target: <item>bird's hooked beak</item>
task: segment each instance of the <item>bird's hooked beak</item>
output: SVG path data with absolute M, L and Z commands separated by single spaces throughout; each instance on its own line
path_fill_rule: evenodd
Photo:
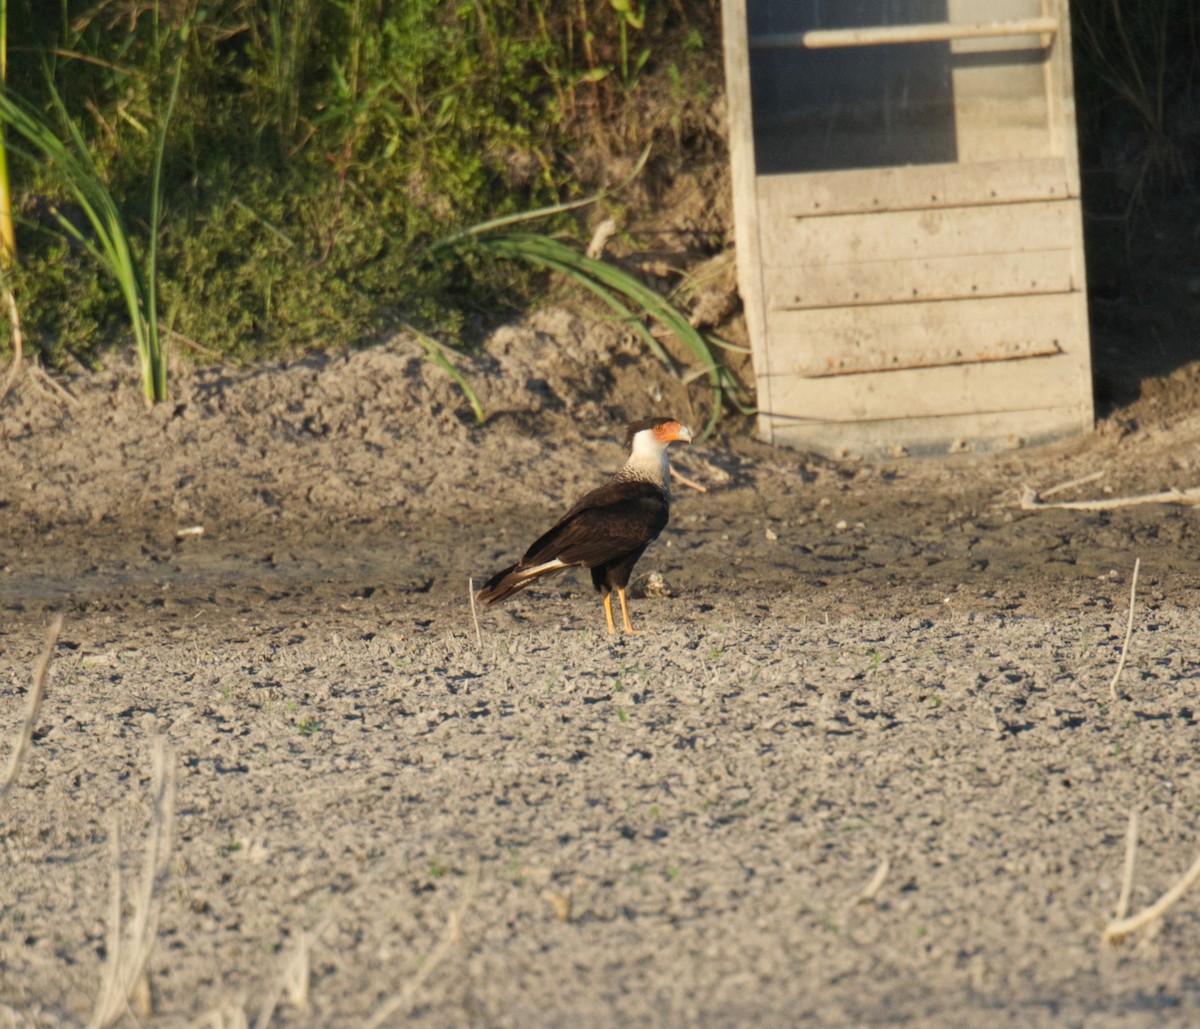
M 687 426 L 677 422 L 667 422 L 655 429 L 655 435 L 660 442 L 667 443 L 676 441 L 690 443 L 693 437 L 691 431 Z

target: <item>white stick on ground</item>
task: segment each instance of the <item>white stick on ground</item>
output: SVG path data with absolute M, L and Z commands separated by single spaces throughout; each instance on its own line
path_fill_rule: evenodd
M 1131 808 L 1126 837 L 1126 849 L 1121 891 L 1117 903 L 1114 917 L 1116 921 L 1122 920 L 1127 916 L 1132 887 L 1136 856 L 1138 831 L 1138 819 L 1136 810 Z
M 669 469 L 670 476 L 681 484 L 697 492 L 704 493 L 708 493 L 708 488 L 679 472 L 675 467 L 671 466 Z
M 1125 665 L 1128 648 L 1132 632 L 1136 589 L 1140 564 L 1140 558 L 1136 558 L 1135 562 L 1131 586 L 1127 626 L 1117 668 L 1111 681 L 1109 690 L 1110 700 L 1115 702 L 1117 698 L 1116 686 Z
M 1035 495 L 1042 499 L 1097 480 L 1106 474 L 1103 469 L 1089 474 L 1045 489 L 1034 491 Z
M 890 860 L 885 857 L 878 867 L 872 878 L 856 899 L 856 903 L 868 903 L 874 900 L 882 887 L 890 870 Z
M 1148 925 L 1163 915 L 1187 890 L 1200 876 L 1200 856 L 1177 882 L 1158 899 L 1155 903 L 1132 916 L 1112 921 L 1104 930 L 1103 939 L 1109 943 L 1118 943 L 1128 935 Z
M 365 1029 L 376 1029 L 385 1024 L 399 1024 L 407 1019 L 417 1001 L 419 992 L 435 970 L 461 941 L 461 926 L 479 885 L 480 869 L 477 863 L 463 887 L 463 893 L 456 908 L 451 911 L 441 937 L 414 975 L 404 985 L 401 991 L 384 1002 L 365 1024 Z
M 21 765 L 32 739 L 32 735 L 44 696 L 48 667 L 55 646 L 63 625 L 63 617 L 60 613 L 54 619 L 48 631 L 44 647 L 34 669 L 31 689 L 27 699 L 25 719 L 18 737 L 10 754 L 8 766 L 0 783 L 0 801 L 6 796 L 15 781 Z
M 149 1002 L 148 962 L 156 940 L 162 903 L 157 888 L 166 877 L 173 832 L 175 792 L 175 761 L 161 737 L 156 743 L 153 760 L 154 806 L 142 868 L 141 882 L 131 902 L 132 914 L 127 928 L 123 927 L 122 879 L 120 869 L 121 850 L 119 824 L 114 815 L 110 832 L 112 855 L 112 891 L 104 968 L 100 989 L 88 1029 L 105 1029 L 119 1020 L 130 1007 L 131 994 L 137 994 L 137 1015 L 150 1016 Z
M 476 610 L 475 597 L 475 591 L 473 585 L 473 577 L 469 577 L 468 581 L 470 606 L 478 643 L 479 647 L 482 648 L 482 636 Z
M 1193 505 L 1200 504 L 1200 487 L 1194 487 L 1182 490 L 1175 488 L 1155 493 L 1095 500 L 1075 501 L 1047 502 L 1040 499 L 1036 491 L 1026 486 L 1021 489 L 1019 507 L 1023 510 L 1061 509 L 1089 511 L 1097 511 L 1148 504 L 1176 504 Z

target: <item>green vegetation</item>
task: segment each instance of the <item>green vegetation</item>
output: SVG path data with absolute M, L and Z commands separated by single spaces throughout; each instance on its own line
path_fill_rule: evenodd
M 252 4 L 160 3 L 12 0 L 9 81 L 0 115 L 23 140 L 12 169 L 21 259 L 12 275 L 28 341 L 50 363 L 92 359 L 133 330 L 155 394 L 159 391 L 158 320 L 168 311 L 172 338 L 209 357 L 252 359 L 314 347 L 357 345 L 401 324 L 450 333 L 524 307 L 543 289 L 549 263 L 517 259 L 492 237 L 469 252 L 430 248 L 464 226 L 573 200 L 605 184 L 607 167 L 662 135 L 692 134 L 711 92 L 720 51 L 700 41 L 715 39 L 717 4 L 625 7 L 598 0 L 563 6 L 540 0 L 265 0 Z M 553 242 L 586 232 L 565 208 L 549 219 Z M 651 95 L 673 99 L 652 117 Z M 445 363 L 440 343 L 426 346 L 432 360 Z M 12 347 L 0 329 L 0 351 Z
M 135 256 L 134 243 L 118 204 L 107 186 L 80 131 L 51 82 L 49 88 L 54 107 L 69 135 L 63 140 L 36 110 L 8 93 L 0 93 L 0 118 L 26 146 L 9 145 L 13 152 L 35 164 L 40 157 L 48 163 L 87 224 L 80 227 L 58 205 L 52 205 L 49 212 L 66 239 L 72 240 L 115 280 L 127 310 L 141 364 L 144 392 L 149 401 L 166 400 L 166 356 L 161 343 L 157 310 L 156 260 L 162 196 L 161 177 L 166 131 L 178 91 L 183 59 L 176 59 L 169 97 L 154 147 L 148 239 L 143 260 Z
M 588 222 L 610 213 L 626 224 L 680 168 L 723 157 L 724 140 L 712 106 L 722 80 L 719 1 L 635 0 L 258 0 L 235 4 L 185 0 L 5 0 L 0 12 L 0 247 L 4 251 L 6 167 L 16 222 L 16 265 L 0 268 L 0 284 L 14 292 L 28 349 L 52 364 L 93 363 L 106 348 L 135 341 L 148 395 L 164 396 L 166 340 L 201 359 L 250 360 L 312 348 L 362 345 L 399 326 L 417 328 L 430 360 L 456 375 L 442 340 L 448 334 L 471 346 L 491 322 L 533 304 L 553 277 L 630 325 L 653 356 L 711 390 L 709 430 L 723 407 L 738 404 L 736 384 L 710 339 L 639 278 L 584 253 Z M 1084 0 L 1072 5 L 1083 148 L 1105 149 L 1104 132 L 1120 127 L 1124 142 L 1114 189 L 1127 208 L 1194 175 L 1193 139 L 1173 127 L 1199 123 L 1200 13 L 1184 0 L 1146 0 L 1136 5 Z M 649 146 L 652 157 L 636 203 L 612 187 Z M 0 356 L 13 353 L 12 324 L 0 317 Z M 651 323 L 679 341 L 669 354 Z M 729 242 L 715 237 L 703 244 L 714 254 Z M 458 384 L 483 418 L 467 381 Z M 580 200 L 601 193 L 595 209 Z

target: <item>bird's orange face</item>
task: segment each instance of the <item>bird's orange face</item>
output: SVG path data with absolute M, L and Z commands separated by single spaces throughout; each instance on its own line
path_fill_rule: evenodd
M 653 431 L 656 439 L 664 444 L 676 441 L 691 443 L 692 435 L 689 428 L 676 421 L 667 421 L 655 427 Z

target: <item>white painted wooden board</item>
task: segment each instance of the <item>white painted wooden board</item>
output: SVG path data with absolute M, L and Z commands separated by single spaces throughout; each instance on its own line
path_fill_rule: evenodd
M 1078 276 L 1070 260 L 1070 246 L 1029 253 L 991 253 L 927 258 L 832 262 L 763 268 L 763 276 L 768 308 L 774 311 L 865 305 L 913 303 L 947 299 L 1013 297 L 1072 292 L 1079 288 Z
M 771 318 L 775 358 L 769 371 L 762 376 L 819 379 L 829 376 L 1002 360 L 1065 353 L 1081 330 L 1080 319 L 1087 315 L 1078 295 L 1052 294 L 1014 299 L 964 300 L 935 303 L 830 308 L 781 312 Z M 1062 387 L 1066 396 L 1074 393 L 1076 383 L 1072 380 Z M 821 390 L 825 386 L 813 382 L 810 389 Z
M 923 164 L 911 140 L 892 165 L 874 158 L 896 142 L 886 118 L 904 92 L 886 92 L 882 121 L 846 115 L 833 88 L 828 131 L 850 134 L 805 172 L 757 174 L 755 146 L 770 146 L 766 167 L 776 170 L 810 159 L 810 147 L 822 147 L 819 106 L 825 74 L 804 73 L 805 90 L 790 87 L 777 57 L 753 89 L 782 88 L 757 136 L 753 112 L 736 106 L 752 98 L 746 7 L 770 0 L 723 0 L 740 283 L 753 353 L 762 435 L 769 440 L 830 453 L 886 454 L 997 449 L 1088 430 L 1092 417 L 1089 344 L 1066 0 L 949 0 L 950 23 L 989 18 L 1055 17 L 1060 31 L 1018 54 L 1004 40 L 950 44 L 957 59 L 948 66 L 956 162 L 946 162 L 940 142 L 928 151 L 937 163 Z M 938 103 L 924 79 L 921 116 L 901 123 L 937 141 Z M 771 25 L 810 17 L 771 7 Z M 850 48 L 845 61 L 871 61 L 870 47 Z M 828 171 L 830 154 L 852 165 Z M 859 104 L 868 94 L 850 89 Z M 868 135 L 878 123 L 878 144 Z
M 1077 363 L 1066 353 L 1015 361 L 987 362 L 898 370 L 867 376 L 842 375 L 822 379 L 815 390 L 810 380 L 783 374 L 773 384 L 774 416 L 788 418 L 806 418 L 837 423 L 913 417 L 930 418 L 1010 411 L 1016 412 L 1055 408 L 1072 409 L 1083 406 L 1079 403 L 1071 403 L 1063 386 L 1063 379 L 1077 386 Z
M 781 217 L 763 220 L 760 233 L 761 259 L 765 267 L 792 266 L 820 263 L 835 264 L 862 261 L 898 261 L 971 255 L 1019 254 L 1032 251 L 1060 250 L 1068 240 L 1075 216 L 1069 204 L 1056 201 L 922 210 L 882 211 L 864 215 L 839 215 L 810 218 Z
M 802 176 L 780 175 L 760 176 L 755 184 L 756 201 L 768 209 L 790 217 L 949 207 L 981 204 L 1063 199 L 1080 195 L 1067 160 L 1061 156 L 1034 160 L 922 165 L 918 171 L 906 166 L 810 173 Z
M 1090 431 L 1091 413 L 1077 408 L 1048 408 L 1050 409 L 972 413 L 968 415 L 925 418 L 909 417 L 858 422 L 832 422 L 775 416 L 773 420 L 773 443 L 798 449 L 840 457 L 893 458 L 923 456 L 942 456 L 964 453 L 989 453 L 1037 445 Z

